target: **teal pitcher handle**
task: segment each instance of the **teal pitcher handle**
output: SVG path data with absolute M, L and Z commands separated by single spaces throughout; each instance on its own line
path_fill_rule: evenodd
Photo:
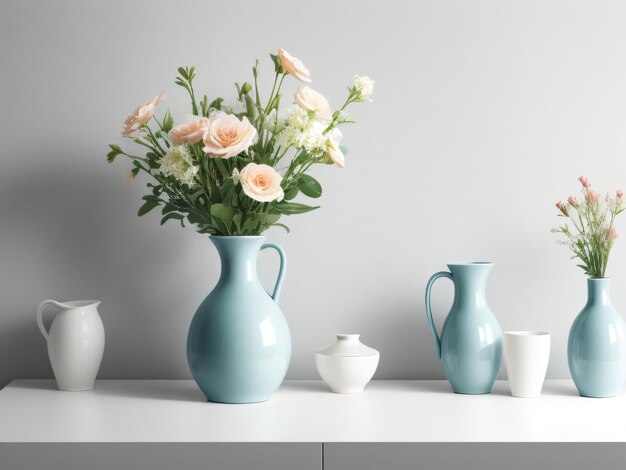
M 436 329 L 432 315 L 431 302 L 430 298 L 431 294 L 431 290 L 434 283 L 438 278 L 445 277 L 453 281 L 452 273 L 445 271 L 434 273 L 434 275 L 429 279 L 426 289 L 425 302 L 426 312 L 429 325 L 433 336 L 438 357 L 441 358 L 442 353 L 441 350 L 441 341 Z
M 273 248 L 278 252 L 280 259 L 280 264 L 278 276 L 275 286 L 273 294 L 271 296 L 274 302 L 278 303 L 284 278 L 286 267 L 286 255 L 282 248 L 278 245 L 274 243 L 266 243 L 261 246 L 261 250 L 268 248 Z

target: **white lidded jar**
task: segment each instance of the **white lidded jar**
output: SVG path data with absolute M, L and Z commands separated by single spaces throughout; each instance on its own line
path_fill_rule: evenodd
M 322 379 L 334 393 L 354 393 L 361 392 L 374 375 L 378 365 L 380 355 L 378 351 L 361 343 L 359 334 L 336 334 L 336 342 L 317 351 L 315 355 L 315 361 L 318 372 Z

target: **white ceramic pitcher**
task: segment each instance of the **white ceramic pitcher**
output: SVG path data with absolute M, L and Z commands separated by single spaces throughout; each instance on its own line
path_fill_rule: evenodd
M 63 302 L 63 303 L 52 300 L 44 300 L 37 309 L 37 322 L 42 334 L 46 338 L 49 357 L 59 390 L 70 391 L 82 391 L 92 389 L 103 355 L 105 340 L 104 328 L 97 310 L 100 301 L 87 300 Z M 58 310 L 48 332 L 44 326 L 42 316 L 47 305 L 55 306 Z

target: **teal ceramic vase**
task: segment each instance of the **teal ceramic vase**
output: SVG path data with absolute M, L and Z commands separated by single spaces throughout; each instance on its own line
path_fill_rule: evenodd
M 437 353 L 442 362 L 445 374 L 449 381 L 454 392 L 465 394 L 481 394 L 490 393 L 500 368 L 502 352 L 502 332 L 498 322 L 487 304 L 485 293 L 486 281 L 493 264 L 488 262 L 448 263 L 450 272 L 445 271 L 434 274 L 428 281 L 425 300 L 427 317 L 434 340 Z M 442 276 L 454 282 L 454 300 L 439 337 L 433 319 L 430 300 L 433 283 Z
M 194 379 L 209 401 L 225 403 L 249 403 L 265 401 L 277 390 L 284 378 L 290 361 L 291 351 L 291 338 L 288 325 L 278 305 L 286 264 L 285 254 L 279 246 L 271 243 L 264 243 L 265 236 L 211 236 L 210 239 L 216 247 L 221 259 L 221 274 L 216 286 L 198 308 L 192 320 L 188 334 L 187 349 L 188 362 Z M 273 295 L 268 294 L 260 284 L 257 273 L 257 259 L 260 251 L 267 248 L 276 249 L 280 256 L 280 269 Z
M 581 396 L 592 397 L 609 397 L 617 395 L 622 389 L 626 376 L 626 352 L 625 323 L 621 315 L 612 305 L 610 295 L 610 279 L 606 278 L 596 279 L 587 279 L 588 295 L 587 303 L 575 320 L 570 331 L 568 343 L 568 362 L 571 375 Z

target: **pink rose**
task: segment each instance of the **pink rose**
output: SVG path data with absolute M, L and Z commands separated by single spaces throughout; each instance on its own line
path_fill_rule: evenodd
M 204 144 L 203 151 L 209 154 L 210 157 L 217 158 L 231 158 L 243 152 L 256 142 L 258 134 L 256 129 L 245 116 L 241 122 L 235 115 L 229 115 L 220 111 L 211 116 L 209 124 L 206 128 L 203 138 Z
M 153 116 L 156 106 L 161 103 L 165 97 L 165 93 L 161 92 L 153 99 L 148 101 L 143 105 L 138 106 L 131 115 L 128 116 L 124 124 L 125 126 L 122 132 L 122 137 L 136 137 L 138 128 L 140 127 L 148 122 Z
M 584 177 L 585 176 L 580 176 L 578 179 L 583 186 L 583 187 L 587 188 L 591 185 L 588 182 L 588 178 Z
M 284 196 L 284 192 L 281 186 L 282 178 L 270 165 L 250 163 L 239 172 L 239 179 L 242 185 L 244 193 L 254 200 L 262 202 L 281 201 Z
M 296 104 L 305 111 L 310 112 L 314 112 L 317 119 L 327 124 L 331 122 L 332 118 L 332 111 L 328 102 L 324 96 L 307 86 L 304 86 L 297 89 L 294 95 L 294 103 Z
M 278 48 L 278 54 L 279 60 L 285 74 L 291 74 L 297 79 L 304 82 L 311 82 L 310 75 L 309 71 L 303 64 L 300 60 L 292 56 L 286 51 L 282 48 Z
M 185 143 L 194 144 L 202 140 L 204 134 L 210 123 L 207 118 L 194 116 L 194 117 L 186 122 L 175 127 L 168 133 L 170 140 L 173 145 L 180 145 Z

